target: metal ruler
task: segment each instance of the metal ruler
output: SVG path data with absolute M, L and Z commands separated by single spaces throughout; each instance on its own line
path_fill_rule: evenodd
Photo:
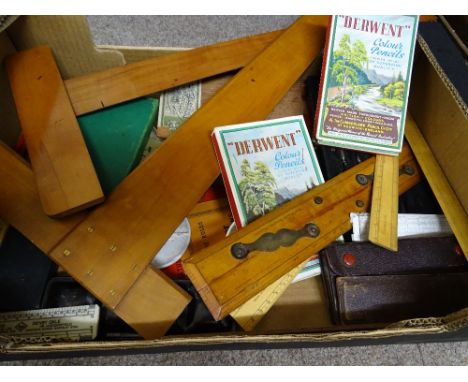
M 245 331 L 253 330 L 258 323 L 266 314 L 286 290 L 308 261 L 308 260 L 295 268 L 246 302 L 238 308 L 231 312 L 230 314 Z
M 376 155 L 375 168 L 373 178 L 372 197 L 370 218 L 369 239 L 372 243 L 383 247 L 392 251 L 397 251 L 398 247 L 397 227 L 398 221 L 398 203 L 399 161 L 398 157 L 382 155 Z
M 46 309 L 0 313 L 0 337 L 30 339 L 41 338 L 45 341 L 50 340 L 62 340 L 66 341 L 89 340 L 95 339 L 97 335 L 100 309 L 98 305 L 87 305 Z

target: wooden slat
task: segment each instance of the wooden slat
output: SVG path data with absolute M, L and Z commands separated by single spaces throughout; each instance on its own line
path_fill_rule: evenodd
M 374 171 L 375 158 L 371 158 L 346 172 L 296 198 L 253 222 L 238 232 L 222 241 L 196 254 L 184 262 L 184 269 L 199 292 L 210 311 L 216 319 L 220 319 L 245 302 L 257 293 L 306 260 L 311 254 L 317 252 L 351 228 L 349 213 L 367 211 L 370 201 L 371 182 L 361 186 L 356 180 L 356 174 L 370 175 Z M 275 233 L 282 229 L 298 230 L 310 223 L 316 224 L 320 230 L 320 235 L 315 238 L 300 238 L 292 246 L 280 247 L 272 252 L 254 251 L 241 261 L 231 254 L 231 248 L 234 243 L 253 243 L 266 233 Z M 400 165 L 409 164 L 416 172 L 411 176 L 403 174 L 400 178 L 400 192 L 404 192 L 420 180 L 420 175 L 416 164 L 408 147 L 406 145 L 400 155 Z M 318 195 L 324 201 L 318 205 L 313 202 Z
M 451 227 L 466 258 L 468 259 L 468 216 L 466 212 L 449 183 L 446 176 L 434 156 L 432 152 L 411 116 L 408 116 L 406 123 L 405 135 L 423 172 Z
M 52 250 L 58 242 L 62 239 L 86 217 L 83 212 L 61 219 L 53 219 L 44 214 L 42 208 L 34 179 L 34 175 L 29 166 L 24 160 L 4 144 L 0 141 L 0 216 L 16 228 L 40 249 L 46 253 Z
M 79 277 L 79 281 L 87 280 L 88 285 L 100 299 L 109 301 L 110 306 L 116 306 L 138 276 L 215 179 L 219 172 L 210 137 L 213 128 L 220 125 L 264 119 L 289 88 L 300 76 L 320 51 L 324 40 L 324 28 L 313 25 L 313 19 L 302 18 L 281 35 L 276 41 L 240 72 L 221 90 L 183 125 L 151 156 L 128 176 L 111 194 L 105 204 L 93 210 L 86 220 L 75 229 L 54 251 L 54 255 L 63 257 L 63 253 L 70 253 L 63 261 L 73 267 L 86 268 L 94 275 L 90 279 L 84 273 Z
M 369 228 L 369 241 L 392 251 L 397 251 L 398 247 L 398 192 L 399 170 L 399 161 L 397 156 L 376 155 L 376 161 L 373 181 L 371 210 Z
M 162 337 L 191 300 L 191 296 L 161 272 L 150 266 L 148 266 L 120 302 L 115 309 L 115 313 L 121 318 L 128 323 L 142 336 L 147 339 L 152 339 Z
M 104 197 L 95 171 L 60 75 L 50 48 L 43 46 L 14 54 L 6 59 L 7 70 L 20 122 L 26 141 L 42 205 L 46 214 L 50 216 L 62 216 L 89 207 L 102 201 Z
M 55 246 L 85 218 L 86 214 L 81 213 L 58 220 L 50 218 L 43 213 L 35 185 L 33 173 L 27 163 L 0 141 L 0 180 L 0 217 L 11 224 L 69 273 L 72 277 L 76 278 L 86 272 L 88 268 L 73 267 L 62 261 L 64 254 L 55 256 L 50 252 Z M 116 313 L 138 332 L 142 336 L 148 339 L 162 336 L 168 328 L 180 314 L 190 300 L 190 296 L 160 272 L 148 266 L 116 308 Z M 86 279 L 81 284 L 89 290 Z M 100 301 L 107 305 L 107 300 Z
M 199 79 L 239 69 L 249 62 L 281 34 L 281 30 L 262 34 L 221 43 L 144 60 L 108 70 L 74 78 L 64 82 L 76 115 L 80 115 L 97 110 L 122 102 L 192 82 Z M 214 73 L 213 68 L 217 68 Z
M 207 46 L 144 60 L 108 70 L 74 78 L 64 82 L 76 115 L 80 115 L 119 103 L 192 82 L 196 80 L 239 69 L 247 64 L 280 35 L 284 31 L 274 31 Z M 327 27 L 329 16 L 310 16 L 309 21 L 322 28 Z

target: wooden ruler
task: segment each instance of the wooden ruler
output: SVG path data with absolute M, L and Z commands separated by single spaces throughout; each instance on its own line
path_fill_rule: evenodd
M 370 204 L 371 181 L 369 177 L 374 169 L 375 159 L 371 158 L 276 209 L 265 216 L 256 220 L 238 232 L 222 241 L 196 254 L 184 262 L 185 270 L 211 312 L 216 319 L 222 318 L 297 266 L 306 261 L 310 254 L 317 252 L 351 228 L 349 216 L 351 212 L 365 212 Z M 420 173 L 409 149 L 406 145 L 400 156 L 400 166 L 407 166 L 412 169 L 411 174 L 403 173 L 400 177 L 399 192 L 404 192 L 420 180 Z M 263 252 L 262 248 L 271 247 L 271 237 L 275 250 Z M 316 197 L 320 197 L 322 204 L 315 204 Z M 280 236 L 275 234 L 281 230 Z
M 77 116 L 117 104 L 126 101 L 192 82 L 218 74 L 240 69 L 248 63 L 280 35 L 283 31 L 275 31 L 220 43 L 212 45 L 165 55 L 86 75 L 66 80 L 65 85 L 74 110 Z M 216 68 L 215 73 L 212 68 Z
M 104 204 L 94 209 L 79 226 L 55 247 L 51 254 L 54 258 L 61 258 L 62 267 L 86 270 L 75 278 L 86 286 L 92 293 L 111 307 L 115 307 L 164 243 L 217 177 L 219 172 L 210 137 L 212 130 L 215 126 L 264 119 L 290 87 L 300 76 L 319 53 L 323 45 L 325 29 L 314 25 L 314 20 L 306 17 L 300 19 L 239 73 L 171 136 L 160 149 L 155 152 L 126 178 L 113 192 Z
M 397 251 L 398 247 L 398 203 L 399 161 L 397 156 L 376 155 L 375 169 L 373 178 L 372 197 L 369 231 L 369 240 L 375 244 L 383 247 L 392 251 Z
M 408 141 L 421 168 L 451 227 L 466 258 L 468 259 L 468 216 L 452 188 L 442 169 L 433 155 L 431 150 L 411 116 L 408 116 L 406 122 L 405 136 Z
M 289 272 L 273 283 L 236 309 L 230 313 L 230 314 L 245 331 L 252 331 L 291 284 L 294 279 L 299 273 L 307 262 L 308 260 Z
M 104 197 L 101 187 L 78 123 L 50 48 L 43 46 L 14 54 L 6 59 L 6 67 L 20 122 L 25 138 L 41 201 L 45 213 L 50 216 L 60 216 L 73 213 L 103 201 Z

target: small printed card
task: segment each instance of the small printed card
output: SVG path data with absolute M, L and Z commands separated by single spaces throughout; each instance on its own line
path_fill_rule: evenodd
M 324 182 L 309 134 L 302 116 L 296 116 L 272 120 L 220 127 L 214 129 L 212 136 L 214 145 L 235 223 L 239 227 L 243 227 L 248 223 L 272 210 L 287 201 Z
M 325 52 L 317 116 L 316 139 L 321 144 L 397 156 L 402 149 L 406 111 L 419 16 L 332 16 Z

